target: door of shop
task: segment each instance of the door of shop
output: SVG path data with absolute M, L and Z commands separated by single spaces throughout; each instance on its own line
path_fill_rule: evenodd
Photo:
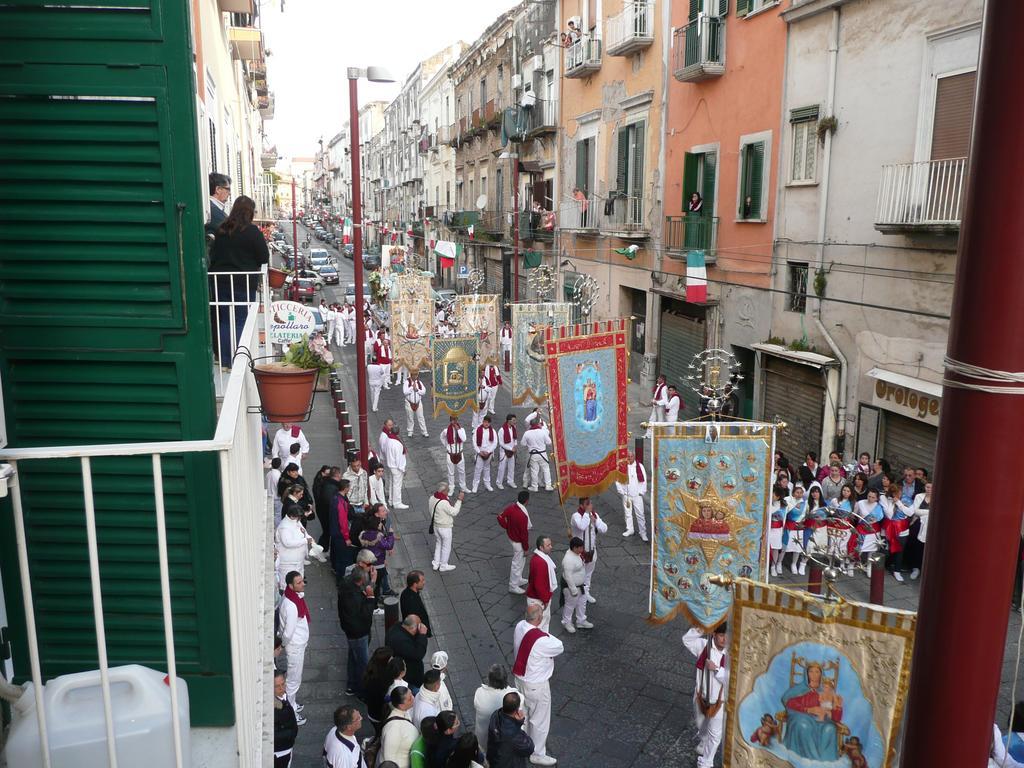
M 938 428 L 929 424 L 887 411 L 882 411 L 882 438 L 880 455 L 890 462 L 893 472 L 899 473 L 906 466 L 917 468 L 922 466 L 931 472 L 934 462 Z
M 694 355 L 704 350 L 706 345 L 705 309 L 670 298 L 663 298 L 659 344 L 660 363 L 659 373 L 666 375 L 667 383 L 677 386 L 684 406 L 679 413 L 679 420 L 694 419 L 699 415 L 699 399 L 697 394 L 685 384 L 689 372 L 688 367 Z
M 793 465 L 802 464 L 804 454 L 810 450 L 818 452 L 821 446 L 825 397 L 824 376 L 820 368 L 792 362 L 770 355 L 764 355 L 762 368 L 763 418 L 770 421 L 778 417 L 787 424 L 786 429 L 777 431 L 776 447 L 784 453 Z

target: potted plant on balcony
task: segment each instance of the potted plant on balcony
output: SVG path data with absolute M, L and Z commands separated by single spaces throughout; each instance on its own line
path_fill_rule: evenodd
M 321 373 L 328 372 L 336 366 L 326 341 L 319 333 L 303 336 L 301 341 L 292 343 L 281 360 L 267 363 L 254 364 L 252 368 L 260 398 L 263 413 L 269 421 L 281 422 L 304 421 L 308 419 L 312 406 L 313 393 Z

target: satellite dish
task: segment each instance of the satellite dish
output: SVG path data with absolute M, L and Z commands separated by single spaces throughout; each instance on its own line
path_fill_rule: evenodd
M 476 201 L 476 207 L 480 210 L 485 210 L 487 203 L 487 194 L 481 194 Z

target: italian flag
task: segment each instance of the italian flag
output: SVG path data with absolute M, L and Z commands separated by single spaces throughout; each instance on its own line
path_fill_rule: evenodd
M 690 303 L 707 303 L 707 276 L 704 250 L 689 250 L 687 254 L 686 281 L 686 301 Z
M 433 247 L 433 252 L 439 256 L 442 268 L 449 268 L 454 266 L 457 258 L 461 256 L 463 249 L 462 244 L 457 243 L 450 241 L 440 240 L 435 243 Z

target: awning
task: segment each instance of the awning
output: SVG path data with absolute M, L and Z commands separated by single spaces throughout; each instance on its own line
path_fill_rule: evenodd
M 544 170 L 539 161 L 531 160 L 520 161 L 520 172 L 534 175 L 539 174 L 543 174 Z
M 897 386 L 922 392 L 936 398 L 942 398 L 943 390 L 941 385 L 936 383 L 879 368 L 873 368 L 865 374 L 871 378 L 887 382 Z
M 790 360 L 797 363 L 817 368 L 834 365 L 837 361 L 831 357 L 811 352 L 791 350 L 780 345 L 764 343 L 753 343 L 750 348 L 764 353 Z

